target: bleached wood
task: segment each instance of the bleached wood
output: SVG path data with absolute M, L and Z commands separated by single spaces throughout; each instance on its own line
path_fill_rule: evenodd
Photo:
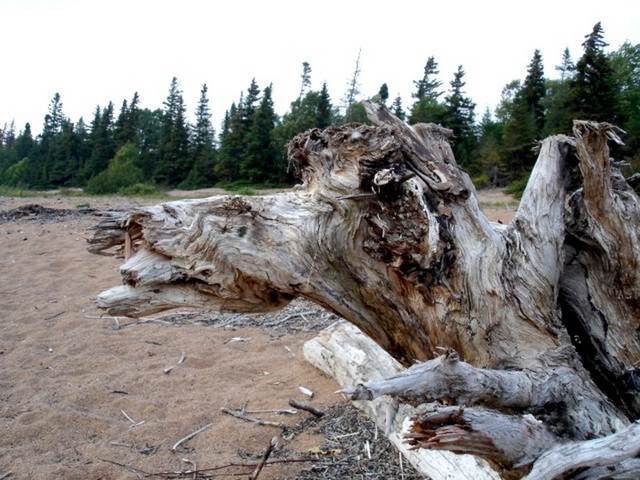
M 304 344 L 303 353 L 307 361 L 335 379 L 343 387 L 364 382 L 369 379 L 399 374 L 404 368 L 379 346 L 353 325 L 346 323 L 341 323 L 328 331 L 324 331 Z M 354 405 L 360 409 L 385 432 L 392 443 L 419 472 L 434 480 L 497 480 L 501 478 L 485 461 L 471 455 L 457 455 L 446 451 L 426 450 L 411 450 L 403 437 L 410 427 L 409 417 L 416 412 L 409 405 L 398 405 L 396 401 L 388 397 L 379 397 L 371 401 L 354 401 Z
M 606 437 L 582 442 L 573 442 L 557 446 L 540 456 L 530 473 L 526 476 L 524 480 L 551 480 L 559 477 L 563 474 L 582 467 L 587 467 L 609 465 L 614 465 L 626 459 L 631 458 L 640 454 L 640 423 L 636 421 L 627 427 L 616 433 Z M 636 471 L 627 473 L 630 478 L 636 478 L 640 471 L 636 465 Z M 612 475 L 613 471 L 605 473 Z
M 379 105 L 364 104 L 373 126 L 352 124 L 302 133 L 289 144 L 289 160 L 299 171 L 302 185 L 293 192 L 261 197 L 220 196 L 197 200 L 172 202 L 105 217 L 89 247 L 95 254 L 124 245 L 127 259 L 121 270 L 124 285 L 100 294 L 99 304 L 112 314 L 138 316 L 178 306 L 205 306 L 229 311 L 258 312 L 279 308 L 297 296 L 312 300 L 353 323 L 405 367 L 435 359 L 443 349 L 457 352 L 461 360 L 450 379 L 424 371 L 424 390 L 434 399 L 468 401 L 500 409 L 499 415 L 519 417 L 525 407 L 545 419 L 547 427 L 557 435 L 575 441 L 610 435 L 640 416 L 640 335 L 640 248 L 639 243 L 640 201 L 610 160 L 606 142 L 617 138 L 612 126 L 577 121 L 573 137 L 556 136 L 545 139 L 514 221 L 498 228 L 482 214 L 472 182 L 454 160 L 446 129 L 431 125 L 408 126 Z M 585 188 L 571 194 L 568 189 L 576 152 Z M 415 389 L 402 378 L 394 384 L 396 395 Z M 506 452 L 508 439 L 494 437 L 497 452 Z M 459 436 L 464 449 L 480 451 L 468 442 L 475 437 Z M 367 389 L 378 389 L 370 377 Z

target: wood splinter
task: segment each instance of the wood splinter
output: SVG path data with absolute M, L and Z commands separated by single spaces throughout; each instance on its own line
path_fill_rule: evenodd
M 317 417 L 321 417 L 325 414 L 324 410 L 319 409 L 305 402 L 298 401 L 294 399 L 290 399 L 288 403 L 292 407 L 307 411 Z
M 278 443 L 278 437 L 273 437 L 268 445 L 262 458 L 258 465 L 252 474 L 249 478 L 251 480 L 256 480 L 262 470 L 273 450 L 273 449 L 277 447 Z
M 284 429 L 286 427 L 284 423 L 280 422 L 275 422 L 267 421 L 257 418 L 246 415 L 244 412 L 245 411 L 233 410 L 222 407 L 220 412 L 228 414 L 244 421 L 256 423 L 260 425 L 276 427 Z
M 180 445 L 194 437 L 200 433 L 210 428 L 213 424 L 209 423 L 192 433 L 184 437 L 177 442 L 172 446 L 171 451 L 175 452 Z

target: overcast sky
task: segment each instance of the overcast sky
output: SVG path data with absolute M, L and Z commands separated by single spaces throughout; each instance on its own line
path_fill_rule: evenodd
M 466 70 L 466 92 L 477 105 L 477 118 L 487 106 L 493 110 L 499 101 L 502 88 L 513 79 L 523 79 L 535 49 L 541 49 L 546 77 L 556 77 L 554 66 L 559 64 L 566 46 L 576 61 L 582 54 L 581 44 L 596 22 L 601 21 L 608 50 L 617 49 L 623 42 L 640 43 L 640 0 L 539 0 L 528 2 L 483 0 L 435 1 L 318 0 L 225 0 L 0 0 L 0 125 L 14 120 L 18 131 L 29 121 L 35 134 L 41 131 L 44 116 L 55 92 L 61 93 L 64 114 L 75 122 L 81 117 L 89 124 L 95 107 L 112 101 L 118 114 L 122 101 L 139 92 L 142 108 L 161 108 L 173 76 L 177 77 L 191 118 L 203 84 L 207 83 L 213 123 L 218 132 L 224 113 L 254 78 L 262 89 L 272 82 L 276 112 L 283 114 L 298 94 L 303 61 L 311 63 L 312 88 L 318 90 L 326 80 L 333 103 L 340 104 L 360 50 L 360 87 L 363 98 L 375 95 L 383 82 L 388 84 L 391 99 L 401 94 L 405 108 L 412 102 L 413 81 L 421 78 L 428 56 L 435 56 L 444 88 L 448 86 L 459 64 Z

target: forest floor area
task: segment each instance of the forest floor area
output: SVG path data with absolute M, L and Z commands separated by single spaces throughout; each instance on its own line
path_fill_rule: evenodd
M 38 196 L 0 196 L 0 451 L 0 479 L 36 479 L 232 478 L 251 475 L 274 436 L 279 442 L 259 476 L 260 480 L 318 478 L 419 478 L 400 458 L 376 427 L 354 409 L 343 396 L 335 394 L 338 384 L 305 361 L 302 352 L 303 343 L 341 319 L 306 301 L 296 300 L 280 311 L 265 315 L 222 314 L 212 311 L 173 311 L 140 320 L 107 316 L 94 304 L 95 294 L 120 283 L 118 258 L 89 254 L 86 241 L 101 211 L 165 202 L 157 199 L 68 196 L 49 192 Z M 499 191 L 479 191 L 482 208 L 491 220 L 507 223 L 516 211 L 517 201 Z M 321 419 L 288 404 L 290 399 L 305 402 L 327 412 Z M 180 198 L 199 197 L 226 192 L 214 190 L 169 193 Z M 262 420 L 263 424 L 243 420 L 228 413 L 233 412 Z M 300 387 L 314 392 L 311 399 Z

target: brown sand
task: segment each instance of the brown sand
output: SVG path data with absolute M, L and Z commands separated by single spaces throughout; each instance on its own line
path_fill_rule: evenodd
M 286 409 L 290 398 L 305 401 L 322 408 L 345 400 L 334 394 L 338 384 L 305 362 L 301 350 L 303 343 L 315 334 L 278 332 L 246 327 L 216 328 L 201 325 L 145 323 L 123 328 L 96 308 L 92 298 L 98 292 L 120 283 L 118 270 L 121 260 L 87 253 L 85 240 L 97 218 L 90 215 L 73 215 L 59 220 L 36 216 L 0 223 L 0 464 L 0 478 L 33 479 L 137 479 L 136 473 L 112 462 L 150 472 L 181 471 L 191 467 L 205 468 L 243 461 L 241 453 L 259 454 L 282 429 L 245 422 L 220 412 L 222 407 L 240 408 L 248 401 L 247 410 Z M 97 209 L 128 208 L 140 203 L 158 202 L 115 198 L 47 196 L 26 198 L 0 197 L 0 213 L 31 203 L 64 210 L 86 204 Z M 322 444 L 323 437 L 308 431 L 290 440 L 280 438 L 280 447 L 302 454 Z M 292 478 L 305 464 L 286 463 L 265 468 L 259 479 Z M 499 206 L 510 198 L 493 191 L 487 213 L 494 220 L 508 221 L 513 212 Z M 310 416 L 305 411 L 294 415 L 255 414 L 263 419 L 295 425 Z M 170 448 L 180 439 L 208 424 L 213 424 L 174 452 Z M 298 390 L 302 385 L 316 392 L 312 401 Z M 169 373 L 162 372 L 177 363 L 183 351 L 187 358 Z M 132 321 L 120 318 L 120 324 Z

